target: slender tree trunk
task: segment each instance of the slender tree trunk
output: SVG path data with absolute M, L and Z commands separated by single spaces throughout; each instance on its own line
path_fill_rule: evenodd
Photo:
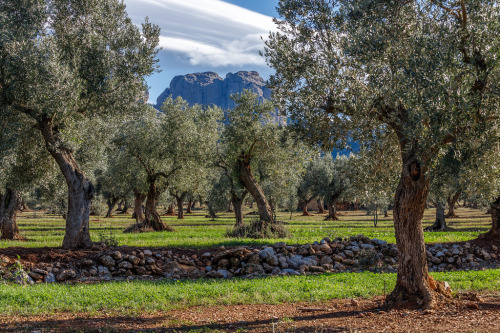
M 120 198 L 113 197 L 112 198 L 108 198 L 106 202 L 107 206 L 108 206 L 108 210 L 105 216 L 105 218 L 109 218 L 112 217 L 112 211 L 115 206 L 117 203 L 119 199 Z
M 233 191 L 232 190 L 231 197 L 231 201 L 233 205 L 236 221 L 235 227 L 240 227 L 244 226 L 243 210 L 242 209 L 243 203 L 246 196 L 248 192 L 244 191 L 242 195 L 238 197 L 238 195 Z
M 449 197 L 447 201 L 448 205 L 448 212 L 446 216 L 447 217 L 451 218 L 455 217 L 459 217 L 455 214 L 455 206 L 462 191 L 460 188 L 454 195 Z
M 336 198 L 334 199 L 333 199 L 327 204 L 328 208 L 328 215 L 325 219 L 325 221 L 333 221 L 338 220 L 338 215 L 337 217 L 336 210 L 337 198 Z
M 256 203 L 259 211 L 260 218 L 259 231 L 266 230 L 269 225 L 273 223 L 272 210 L 261 187 L 256 180 L 253 175 L 251 170 L 250 163 L 246 160 L 244 156 L 240 156 L 237 162 L 239 173 L 239 179 L 241 183 L 245 188 L 251 195 Z
M 403 166 L 400 180 L 395 194 L 394 223 L 399 262 L 396 285 L 394 290 L 388 297 L 389 304 L 394 307 L 406 304 L 421 305 L 427 307 L 434 307 L 435 300 L 434 293 L 429 285 L 427 261 L 422 224 L 422 220 L 428 196 L 429 184 L 421 165 L 413 151 L 402 152 Z
M 323 214 L 325 213 L 323 200 L 322 199 L 318 199 L 317 201 L 318 207 L 318 214 Z
M 179 195 L 175 194 L 176 193 L 171 192 L 171 194 L 174 198 L 175 197 L 177 203 L 178 211 L 177 215 L 178 219 L 184 219 L 184 214 L 183 205 L 187 192 L 183 192 Z
M 189 214 L 192 213 L 192 208 L 194 201 L 193 203 L 193 199 L 189 199 L 186 212 L 187 213 Z
M 147 196 L 146 200 L 145 215 L 144 226 L 149 227 L 157 231 L 163 231 L 165 230 L 170 231 L 174 231 L 171 227 L 166 225 L 161 219 L 160 215 L 157 211 L 157 204 L 159 193 L 156 187 L 156 179 L 149 179 L 149 187 Z
M 57 130 L 53 128 L 50 119 L 44 119 L 38 123 L 48 151 L 52 155 L 59 167 L 66 181 L 68 188 L 68 209 L 66 219 L 66 223 L 65 234 L 62 247 L 66 249 L 87 248 L 92 246 L 89 229 L 89 221 L 91 202 L 95 193 L 94 187 L 79 168 L 77 163 L 71 151 L 63 146 L 59 140 Z
M 492 222 L 492 226 L 490 230 L 486 233 L 480 235 L 479 238 L 493 239 L 497 240 L 500 239 L 500 197 L 498 197 L 495 202 L 491 203 L 490 210 Z
M 426 228 L 425 227 L 425 231 L 444 231 L 448 230 L 445 218 L 445 210 L 442 204 L 437 202 L 436 207 L 436 219 L 433 225 Z
M 17 212 L 20 204 L 21 196 L 20 192 L 12 189 L 7 189 L 4 196 L 0 195 L 0 239 L 7 240 L 24 240 L 24 237 L 21 236 L 16 220 Z
M 134 192 L 134 213 L 137 224 L 145 220 L 144 212 L 143 207 L 144 200 L 146 199 L 146 195 L 136 190 Z
M 128 214 L 129 209 L 130 207 L 129 203 L 125 200 L 124 199 L 122 208 L 119 212 L 119 214 Z

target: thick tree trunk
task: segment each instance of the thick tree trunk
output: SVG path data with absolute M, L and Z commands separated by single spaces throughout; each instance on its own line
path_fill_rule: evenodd
M 333 221 L 338 220 L 338 217 L 336 213 L 336 207 L 337 199 L 334 199 L 327 204 L 328 208 L 328 215 L 325 219 L 325 221 Z
M 246 196 L 248 192 L 244 191 L 242 195 L 238 197 L 238 195 L 233 191 L 232 190 L 231 197 L 231 201 L 234 208 L 234 211 L 236 220 L 235 227 L 240 227 L 244 226 L 243 210 L 242 209 L 243 203 Z
M 145 220 L 144 212 L 143 207 L 143 203 L 146 198 L 146 194 L 142 193 L 138 191 L 134 191 L 134 213 L 137 224 Z
M 498 197 L 495 202 L 492 203 L 490 209 L 492 224 L 490 231 L 486 233 L 480 235 L 479 238 L 496 239 L 496 240 L 500 239 L 500 197 Z
M 165 214 L 165 215 L 170 216 L 174 216 L 176 215 L 175 210 L 175 206 L 173 202 L 168 206 L 167 211 Z
M 317 200 L 318 208 L 318 214 L 323 214 L 325 213 L 323 200 L 319 199 Z
M 445 218 L 445 211 L 444 206 L 437 202 L 436 207 L 436 219 L 433 225 L 426 228 L 425 227 L 425 231 L 444 231 L 448 230 Z
M 79 168 L 77 163 L 71 151 L 63 146 L 58 137 L 58 133 L 51 123 L 51 119 L 44 119 L 38 123 L 48 151 L 52 155 L 59 167 L 66 181 L 68 188 L 68 209 L 66 219 L 66 223 L 65 234 L 62 247 L 66 249 L 86 248 L 92 246 L 89 229 L 89 219 L 91 206 L 91 202 L 95 193 L 94 187 Z
M 21 196 L 20 192 L 12 189 L 7 189 L 4 196 L 0 195 L 0 239 L 5 240 L 24 240 L 24 237 L 21 236 L 16 220 L 17 212 L 20 204 Z
M 446 217 L 451 218 L 459 217 L 455 214 L 455 206 L 457 202 L 459 197 L 461 194 L 462 190 L 460 188 L 454 195 L 449 197 L 447 201 L 448 205 L 448 212 L 446 216 Z
M 147 196 L 146 201 L 145 214 L 144 227 L 148 228 L 148 227 L 153 229 L 156 231 L 173 231 L 173 229 L 162 221 L 160 216 L 157 210 L 157 204 L 159 193 L 156 187 L 156 179 L 149 179 L 149 187 Z
M 189 214 L 192 213 L 192 209 L 193 203 L 194 205 L 193 199 L 189 199 L 186 212 L 187 213 Z
M 308 211 L 307 205 L 308 203 L 304 201 L 304 203 L 302 207 L 302 216 L 310 216 L 309 212 Z
M 250 163 L 246 160 L 244 156 L 240 156 L 237 162 L 239 173 L 239 179 L 241 183 L 249 193 L 250 193 L 257 205 L 260 217 L 259 230 L 260 231 L 267 229 L 269 225 L 273 223 L 272 209 L 267 200 L 263 190 L 254 177 L 251 170 Z
M 112 211 L 115 206 L 117 203 L 119 199 L 120 198 L 113 197 L 112 198 L 108 198 L 106 202 L 107 206 L 108 206 L 108 210 L 105 216 L 105 218 L 109 218 L 112 217 Z
M 424 172 L 420 163 L 412 151 L 406 151 L 403 155 L 403 168 L 395 196 L 394 217 L 394 225 L 399 258 L 396 287 L 388 297 L 389 304 L 394 307 L 407 304 L 429 307 L 434 306 L 435 300 L 434 293 L 429 284 L 427 261 L 422 224 L 422 220 L 427 200 L 429 185 Z

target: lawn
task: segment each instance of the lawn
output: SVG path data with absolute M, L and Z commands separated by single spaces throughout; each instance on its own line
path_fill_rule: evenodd
M 206 212 L 202 210 L 196 210 L 191 214 L 186 214 L 185 220 L 179 220 L 175 217 L 164 216 L 163 220 L 175 228 L 176 232 L 155 232 L 136 234 L 125 234 L 121 232 L 133 222 L 130 215 L 116 215 L 112 218 L 105 219 L 99 216 L 92 216 L 90 224 L 92 239 L 97 242 L 100 238 L 100 234 L 115 238 L 120 245 L 162 247 L 192 247 L 205 248 L 223 245 L 248 245 L 271 244 L 278 241 L 283 241 L 289 244 L 299 244 L 318 241 L 327 236 L 331 238 L 363 234 L 371 238 L 378 238 L 394 244 L 395 240 L 391 210 L 388 218 L 381 218 L 376 228 L 373 224 L 373 217 L 366 215 L 366 211 L 343 211 L 339 221 L 323 221 L 325 215 L 313 214 L 307 218 L 295 211 L 290 219 L 290 213 L 278 213 L 278 219 L 286 223 L 292 236 L 284 239 L 238 239 L 226 237 L 226 231 L 234 225 L 234 215 L 230 213 L 222 213 L 214 222 L 205 217 Z M 19 215 L 18 222 L 22 235 L 27 238 L 28 242 L 0 242 L 0 248 L 16 246 L 27 247 L 56 247 L 62 244 L 64 233 L 64 221 L 60 216 L 44 214 L 39 212 L 26 212 Z M 431 232 L 425 233 L 425 239 L 427 243 L 464 241 L 474 239 L 480 234 L 488 230 L 492 219 L 482 211 L 464 208 L 460 208 L 456 210 L 460 218 L 448 219 L 448 225 L 457 230 L 452 232 Z M 435 209 L 427 209 L 423 220 L 424 226 L 431 225 L 434 219 Z M 255 215 L 246 215 L 246 222 L 256 219 Z
M 91 314 L 102 312 L 114 314 L 140 315 L 145 312 L 161 311 L 186 308 L 197 305 L 201 306 L 247 304 L 276 304 L 286 302 L 311 301 L 319 301 L 340 298 L 354 298 L 359 297 L 368 298 L 390 292 L 395 284 L 396 275 L 389 273 L 380 274 L 363 272 L 284 277 L 271 277 L 259 279 L 206 280 L 188 281 L 144 281 L 114 282 L 88 285 L 84 284 L 41 284 L 28 287 L 0 284 L 0 314 L 30 315 L 63 312 L 83 312 Z M 431 273 L 436 279 L 448 281 L 455 292 L 466 291 L 486 291 L 497 294 L 500 290 L 500 269 L 479 271 Z

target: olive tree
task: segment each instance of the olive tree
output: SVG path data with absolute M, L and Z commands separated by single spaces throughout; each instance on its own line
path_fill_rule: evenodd
M 281 32 L 271 33 L 265 53 L 268 62 L 276 71 L 269 81 L 274 94 L 288 112 L 292 123 L 306 139 L 326 145 L 340 145 L 352 139 L 364 141 L 377 127 L 390 130 L 397 136 L 400 150 L 401 174 L 394 201 L 394 217 L 396 240 L 399 252 L 399 262 L 396 286 L 388 298 L 390 304 L 412 303 L 430 307 L 436 303 L 436 292 L 430 289 L 423 232 L 421 223 L 429 191 L 429 168 L 442 149 L 457 141 L 474 141 L 498 119 L 499 108 L 498 83 L 500 79 L 499 53 L 500 9 L 496 1 L 471 0 L 450 1 L 442 0 L 420 1 L 338 0 L 280 0 L 277 10 L 284 20 L 276 20 Z
M 287 130 L 271 118 L 274 112 L 274 104 L 269 101 L 259 102 L 256 94 L 247 91 L 232 96 L 237 106 L 233 109 L 227 110 L 224 119 L 224 125 L 217 148 L 217 165 L 222 168 L 230 181 L 233 191 L 231 195 L 233 204 L 241 206 L 246 191 L 250 194 L 257 204 L 260 220 L 257 226 L 257 232 L 264 232 L 275 223 L 273 216 L 273 202 L 267 197 L 262 185 L 263 181 L 286 180 L 290 169 L 294 167 L 297 153 L 293 148 L 293 144 Z M 238 221 L 242 221 L 241 217 L 237 217 Z M 287 185 L 285 181 L 282 185 Z
M 155 70 L 156 47 L 159 40 L 159 28 L 146 21 L 142 26 L 142 31 L 132 23 L 125 10 L 125 5 L 120 0 L 91 0 L 82 2 L 77 0 L 43 1 L 1 0 L 0 6 L 0 113 L 2 118 L 12 114 L 18 115 L 17 120 L 39 130 L 42 139 L 37 144 L 43 144 L 60 168 L 68 187 L 68 207 L 65 235 L 62 246 L 66 248 L 90 247 L 89 218 L 91 202 L 94 195 L 94 187 L 81 168 L 68 141 L 66 133 L 80 122 L 93 118 L 111 120 L 131 110 L 130 105 L 141 103 L 144 98 L 146 87 L 144 78 Z M 17 126 L 14 122 L 8 126 Z
M 211 150 L 215 145 L 217 138 L 217 121 L 221 115 L 220 109 L 216 108 L 203 109 L 200 105 L 190 106 L 179 97 L 177 99 L 167 98 L 159 111 L 148 105 L 143 105 L 141 115 L 125 123 L 114 140 L 116 147 L 132 157 L 141 166 L 148 189 L 146 200 L 144 220 L 134 227 L 138 229 L 151 228 L 157 231 L 174 230 L 162 221 L 157 210 L 157 205 L 160 194 L 166 191 L 173 184 L 177 184 L 172 190 L 188 191 L 190 181 L 194 180 L 189 176 L 197 173 L 197 169 L 204 167 L 209 159 Z

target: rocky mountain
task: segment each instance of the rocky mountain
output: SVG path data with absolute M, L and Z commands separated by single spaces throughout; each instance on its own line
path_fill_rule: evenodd
M 190 104 L 215 105 L 225 109 L 234 107 L 235 103 L 229 98 L 232 94 L 241 92 L 246 88 L 258 94 L 260 100 L 269 99 L 271 95 L 271 91 L 266 86 L 265 82 L 256 71 L 241 71 L 236 73 L 228 73 L 224 79 L 214 72 L 195 73 L 191 74 L 177 76 L 172 79 L 170 85 L 157 99 L 157 107 L 161 106 L 165 99 L 170 95 L 174 98 L 180 96 Z

